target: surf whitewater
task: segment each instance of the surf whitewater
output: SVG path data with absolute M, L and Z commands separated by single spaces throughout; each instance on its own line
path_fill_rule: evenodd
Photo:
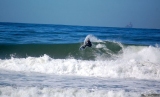
M 3 36 L 0 41 L 0 96 L 11 97 L 19 96 L 22 97 L 26 96 L 43 97 L 43 96 L 50 97 L 81 97 L 79 96 L 88 97 L 142 97 L 159 96 L 160 92 L 160 50 L 158 38 L 159 34 L 157 34 L 159 30 L 149 29 L 151 30 L 143 29 L 133 29 L 94 27 L 69 26 L 61 25 L 46 25 L 26 24 L 0 23 L 0 35 Z M 85 38 L 89 38 L 92 43 L 92 48 L 88 47 L 84 50 L 79 50 L 80 46 L 82 45 Z M 153 35 L 154 39 L 146 41 L 148 39 L 152 37 L 146 34 L 144 39 L 141 35 L 143 34 L 138 35 L 142 30 L 144 34 L 150 31 L 155 32 L 157 36 Z M 120 40 L 115 38 L 114 37 L 123 37 L 123 33 L 127 33 L 129 31 L 133 37 L 130 37 L 130 35 L 126 34 L 127 39 L 125 40 L 124 38 Z M 112 39 L 104 39 L 105 34 L 108 37 L 113 37 Z M 55 39 L 51 40 L 51 35 L 53 34 Z M 69 37 L 73 37 L 67 40 L 63 37 Z M 119 31 L 125 31 L 120 34 Z M 77 32 L 76 38 L 74 32 Z M 62 32 L 60 37 L 59 34 L 60 32 Z M 150 44 L 155 43 L 154 46 Z M 56 43 L 52 43 L 53 40 Z M 34 40 L 37 38 L 39 40 Z
M 51 74 L 70 75 L 83 76 L 87 76 L 117 78 L 128 78 L 149 79 L 160 79 L 160 69 L 159 71 L 160 65 L 159 66 L 160 60 L 160 49 L 159 47 L 145 46 L 128 46 L 122 47 L 122 44 L 118 43 L 110 42 L 96 42 L 98 43 L 93 43 L 94 47 L 81 51 L 77 48 L 81 45 L 80 44 L 76 44 L 54 45 L 3 45 L 3 48 L 6 49 L 5 53 L 6 55 L 7 51 L 11 58 L 5 59 L 1 59 L 0 62 L 0 68 L 6 70 L 18 71 L 29 72 L 50 73 Z M 9 52 L 7 48 L 15 48 L 15 50 Z M 19 52 L 14 54 L 16 55 L 11 55 L 15 51 Z M 21 56 L 25 58 L 17 58 L 17 56 Z M 49 54 L 43 54 L 43 50 L 45 53 L 45 51 Z M 52 56 L 51 58 L 52 54 L 57 56 L 56 57 Z M 110 46 L 107 48 L 108 44 Z M 40 56 L 41 57 L 36 57 L 36 56 Z M 62 49 L 65 48 L 65 50 Z M 41 49 L 36 49 L 39 48 Z

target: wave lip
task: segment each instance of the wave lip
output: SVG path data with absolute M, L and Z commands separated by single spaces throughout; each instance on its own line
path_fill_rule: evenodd
M 51 57 L 57 59 L 65 59 L 69 57 L 72 57 L 76 59 L 91 60 L 95 60 L 97 55 L 104 55 L 106 57 L 111 57 L 113 53 L 114 54 L 116 54 L 123 48 L 117 43 L 106 41 L 102 42 L 93 42 L 93 44 L 92 48 L 88 48 L 82 51 L 78 49 L 81 45 L 80 43 L 62 44 L 0 44 L 0 58 L 3 59 L 9 58 L 13 56 L 19 58 L 27 58 L 28 56 L 35 57 L 44 56 L 42 55 L 46 54 Z

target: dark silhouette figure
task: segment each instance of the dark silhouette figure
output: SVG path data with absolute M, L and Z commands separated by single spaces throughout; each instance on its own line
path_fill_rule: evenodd
M 90 47 L 92 46 L 92 44 L 89 38 L 88 38 L 86 42 L 85 40 L 85 42 L 80 48 L 81 50 L 81 48 L 85 49 L 87 46 Z

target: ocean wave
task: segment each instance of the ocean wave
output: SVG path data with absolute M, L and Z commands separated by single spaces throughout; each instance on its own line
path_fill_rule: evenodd
M 89 35 L 85 38 L 90 38 L 93 44 L 92 48 L 89 48 L 89 47 L 84 50 L 78 50 L 81 45 L 80 43 L 64 44 L 0 44 L 0 69 L 16 71 L 29 72 L 36 72 L 49 74 L 64 75 L 87 76 L 96 77 L 121 78 L 125 78 L 148 79 L 155 79 L 160 80 L 160 69 L 159 71 L 160 65 L 160 50 L 159 46 L 154 47 L 152 46 L 147 46 L 125 45 L 118 42 L 110 41 L 103 41 L 99 39 L 92 35 Z
M 83 50 L 79 50 L 79 49 L 82 44 L 80 43 L 62 44 L 0 44 L 0 58 L 3 59 L 8 59 L 14 56 L 14 57 L 19 58 L 27 58 L 28 56 L 35 57 L 44 56 L 42 55 L 46 54 L 51 57 L 57 59 L 65 59 L 69 57 L 72 57 L 76 59 L 91 60 L 95 60 L 96 57 L 98 53 L 98 55 L 102 55 L 106 57 L 110 57 L 114 54 L 118 54 L 122 49 L 121 45 L 120 45 L 117 43 L 116 42 L 104 41 L 97 40 L 97 42 L 95 42 L 94 38 L 92 38 L 93 44 L 92 48 L 88 48 L 82 51 Z
M 126 78 L 147 79 L 155 79 L 160 80 L 160 69 L 159 71 L 160 65 L 160 48 L 156 47 L 148 46 L 150 47 L 142 47 L 130 46 L 123 49 L 123 53 L 117 55 L 115 59 L 105 59 L 104 56 L 98 56 L 97 54 L 97 58 L 94 60 L 83 60 L 72 58 L 60 59 L 56 59 L 52 58 L 47 55 L 44 55 L 40 57 L 15 58 L 13 57 L 10 59 L 0 59 L 0 69 L 7 70 L 17 71 L 28 72 L 36 72 L 49 74 L 66 75 L 84 76 L 97 77 L 120 78 Z

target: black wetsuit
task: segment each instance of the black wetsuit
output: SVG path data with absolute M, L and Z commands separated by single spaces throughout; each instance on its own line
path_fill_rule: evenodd
M 82 47 L 84 50 L 87 46 L 90 47 L 92 46 L 92 43 L 89 41 L 91 40 L 87 40 L 83 46 Z
M 85 46 L 91 47 L 92 45 L 92 44 L 89 39 L 86 44 L 85 42 Z

